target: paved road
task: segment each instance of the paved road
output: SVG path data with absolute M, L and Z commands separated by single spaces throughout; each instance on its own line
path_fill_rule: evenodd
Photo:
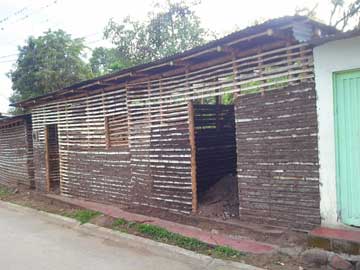
M 13 270 L 83 270 L 99 269 L 104 270 L 110 269 L 125 270 L 137 270 L 168 269 L 172 270 L 183 269 L 236 269 L 231 267 L 229 268 L 219 267 L 197 259 L 170 251 L 161 247 L 147 247 L 141 244 L 137 247 L 129 247 L 128 240 L 118 242 L 106 240 L 99 237 L 92 236 L 79 231 L 64 227 L 59 223 L 47 218 L 40 214 L 19 210 L 15 210 L 0 204 L 0 269 Z

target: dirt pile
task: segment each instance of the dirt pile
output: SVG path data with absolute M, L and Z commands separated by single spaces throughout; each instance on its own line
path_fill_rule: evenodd
M 228 219 L 232 217 L 238 216 L 239 203 L 238 202 L 238 192 L 237 181 L 236 176 L 229 174 L 220 179 L 217 183 L 210 188 L 203 194 L 199 194 L 199 214 L 203 216 L 208 217 Z

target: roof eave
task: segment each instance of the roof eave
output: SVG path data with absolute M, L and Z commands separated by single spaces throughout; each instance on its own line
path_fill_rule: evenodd
M 249 27 L 237 32 L 235 32 L 218 40 L 212 41 L 206 44 L 181 53 L 148 63 L 136 66 L 93 79 L 81 82 L 45 95 L 33 98 L 16 103 L 11 104 L 11 106 L 26 108 L 32 107 L 39 103 L 51 100 L 61 96 L 73 93 L 77 94 L 96 84 L 100 85 L 121 79 L 131 82 L 133 79 L 131 75 L 145 72 L 154 71 L 158 68 L 167 66 L 171 67 L 177 61 L 188 61 L 208 52 L 220 52 L 222 47 L 230 46 L 239 42 L 247 41 L 253 38 L 266 35 L 270 35 L 277 33 L 276 29 L 285 29 L 291 27 L 294 22 L 304 22 L 309 21 L 319 27 L 335 33 L 337 30 L 331 27 L 312 20 L 306 17 L 300 16 L 294 16 L 290 17 L 285 17 L 278 19 L 271 20 L 260 25 Z

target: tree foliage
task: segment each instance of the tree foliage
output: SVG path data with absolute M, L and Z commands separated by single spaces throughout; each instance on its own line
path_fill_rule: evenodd
M 91 78 L 92 74 L 89 66 L 84 60 L 84 51 L 85 47 L 83 39 L 72 39 L 70 35 L 61 30 L 54 31 L 48 30 L 44 35 L 37 38 L 33 37 L 29 37 L 24 46 L 18 47 L 19 55 L 14 68 L 8 74 L 12 82 L 13 93 L 10 99 L 11 103 L 45 94 L 65 87 L 85 79 Z
M 181 52 L 202 44 L 206 42 L 208 33 L 205 29 L 201 27 L 200 20 L 193 10 L 193 5 L 189 5 L 183 1 L 177 2 L 171 1 L 167 1 L 165 6 L 155 5 L 155 10 L 149 13 L 145 21 L 140 21 L 127 17 L 119 23 L 111 19 L 106 26 L 104 33 L 104 37 L 109 40 L 115 45 L 115 49 L 96 48 L 91 61 L 94 72 L 106 72 L 110 70 L 119 69 L 148 62 Z
M 90 59 L 90 63 L 91 69 L 94 75 L 97 76 L 109 73 L 115 70 L 118 70 L 126 68 L 132 65 L 118 53 L 120 52 L 115 48 L 110 48 L 98 47 L 93 50 L 92 55 Z
M 355 20 L 356 26 L 355 24 L 355 28 L 360 28 L 360 0 L 356 0 L 347 5 L 346 5 L 344 0 L 331 0 L 332 5 L 332 9 L 329 20 L 329 24 L 342 30 L 346 30 L 344 29 L 350 24 L 351 20 Z

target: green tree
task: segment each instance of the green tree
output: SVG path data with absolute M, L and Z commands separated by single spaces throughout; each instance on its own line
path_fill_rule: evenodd
M 352 2 L 346 3 L 345 0 L 330 0 L 331 7 L 331 11 L 329 15 L 328 24 L 332 26 L 337 28 L 342 31 L 352 29 L 360 28 L 360 0 L 352 0 Z M 317 2 L 312 8 L 306 7 L 296 8 L 295 13 L 299 15 L 304 15 L 316 19 L 317 17 L 317 12 L 319 5 Z
M 11 103 L 42 95 L 60 89 L 75 83 L 92 77 L 90 66 L 84 61 L 85 54 L 84 53 L 85 47 L 83 39 L 72 39 L 70 35 L 61 30 L 54 31 L 48 30 L 44 35 L 37 38 L 29 37 L 25 46 L 18 47 L 19 55 L 13 70 L 7 74 L 12 81 L 13 94 L 10 98 Z
M 332 8 L 332 10 L 329 19 L 329 24 L 342 30 L 344 30 L 350 25 L 355 23 L 355 28 L 360 28 L 360 0 L 356 0 L 346 5 L 344 0 L 331 0 Z
M 129 63 L 121 56 L 116 48 L 111 48 L 97 47 L 92 51 L 92 55 L 90 59 L 90 64 L 92 72 L 95 76 L 98 76 L 109 73 L 116 70 L 123 69 L 130 66 L 131 64 Z
M 104 37 L 112 42 L 116 47 L 116 57 L 121 64 L 117 68 L 122 68 L 144 63 L 148 62 L 181 52 L 202 44 L 207 41 L 208 32 L 201 26 L 199 18 L 192 9 L 193 5 L 189 5 L 182 1 L 179 2 L 167 1 L 165 6 L 156 5 L 155 8 L 159 10 L 149 13 L 146 21 L 138 21 L 128 17 L 119 23 L 111 19 L 105 29 L 104 33 Z M 93 60 L 94 63 L 100 60 Z M 99 59 L 97 55 L 93 56 Z

